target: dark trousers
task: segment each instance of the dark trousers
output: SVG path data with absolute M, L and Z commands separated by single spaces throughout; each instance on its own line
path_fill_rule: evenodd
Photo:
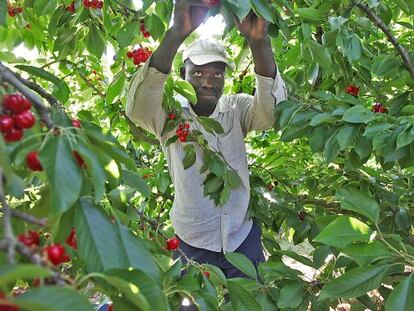
M 191 246 L 184 242 L 177 236 L 180 241 L 180 248 L 187 257 L 201 264 L 206 263 L 214 265 L 220 268 L 227 278 L 243 277 L 247 277 L 245 274 L 233 266 L 225 257 L 223 252 L 216 252 Z M 242 243 L 235 251 L 236 252 L 241 253 L 248 257 L 257 269 L 258 264 L 265 261 L 265 259 L 261 242 L 261 231 L 259 226 L 254 222 L 252 228 L 245 240 Z M 182 306 L 180 311 L 186 310 L 188 311 L 197 310 L 196 306 L 190 306 L 186 307 Z M 175 259 L 180 257 L 180 252 L 174 252 L 173 257 Z M 186 263 L 186 259 L 181 256 L 182 263 Z

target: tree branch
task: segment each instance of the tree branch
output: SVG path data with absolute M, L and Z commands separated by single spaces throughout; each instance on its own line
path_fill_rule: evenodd
M 11 223 L 11 207 L 7 204 L 3 188 L 3 171 L 0 166 L 0 202 L 3 208 L 3 222 L 4 234 L 7 250 L 7 259 L 10 264 L 13 264 L 15 261 L 15 247 L 17 243 L 16 239 L 13 233 L 13 229 Z
M 414 65 L 406 49 L 398 42 L 397 38 L 393 35 L 388 27 L 374 11 L 366 5 L 357 1 L 358 0 L 352 0 L 353 4 L 356 6 L 366 14 L 368 18 L 372 21 L 374 25 L 381 29 L 400 55 L 406 68 L 407 68 L 412 78 L 414 79 Z
M 13 86 L 22 93 L 25 97 L 29 99 L 39 115 L 41 119 L 46 125 L 49 129 L 53 128 L 53 123 L 49 115 L 50 109 L 44 105 L 40 99 L 29 89 L 32 88 L 42 96 L 54 98 L 52 96 L 41 89 L 41 87 L 34 83 L 26 80 L 21 77 L 5 66 L 0 62 L 0 78 L 8 83 Z
M 46 218 L 40 219 L 26 213 L 18 211 L 14 209 L 11 209 L 11 215 L 16 218 L 18 218 L 26 222 L 43 227 L 47 225 L 47 220 Z M 4 209 L 0 208 L 0 212 L 3 212 L 3 210 Z
M 145 142 L 154 145 L 159 146 L 160 144 L 159 140 L 148 136 L 141 129 L 135 125 L 135 123 L 126 116 L 125 112 L 122 111 L 121 113 L 125 118 L 129 126 L 131 135 L 132 135 L 135 141 L 140 142 Z

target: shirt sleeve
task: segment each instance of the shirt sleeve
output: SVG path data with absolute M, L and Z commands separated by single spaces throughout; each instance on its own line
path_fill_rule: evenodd
M 165 74 L 159 71 L 155 68 L 149 66 L 150 59 L 148 59 L 131 80 L 127 95 L 126 108 L 126 115 L 139 126 L 156 135 L 160 140 L 162 130 L 167 117 L 165 112 L 162 107 L 164 88 L 168 74 Z
M 266 77 L 256 74 L 256 91 L 254 96 L 243 94 L 239 95 L 237 101 L 237 106 L 240 111 L 240 120 L 244 136 L 246 136 L 249 131 L 258 130 L 265 130 L 271 128 L 275 122 L 274 109 L 277 104 L 287 99 L 287 92 L 285 83 L 280 75 L 278 68 L 277 73 L 275 78 Z

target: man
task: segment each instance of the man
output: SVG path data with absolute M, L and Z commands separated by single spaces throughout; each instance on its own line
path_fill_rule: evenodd
M 183 116 L 194 120 L 191 124 L 191 129 L 201 130 L 213 150 L 220 151 L 226 161 L 236 170 L 242 181 L 242 186 L 232 191 L 228 200 L 222 207 L 216 207 L 213 200 L 203 196 L 202 184 L 206 175 L 199 172 L 203 162 L 202 152 L 196 146 L 197 157 L 194 165 L 184 171 L 182 161 L 184 154 L 183 148 L 187 143 L 177 142 L 164 147 L 169 135 L 160 136 L 168 115 L 162 108 L 163 88 L 177 50 L 186 38 L 203 22 L 208 10 L 202 1 L 176 0 L 174 14 L 174 22 L 157 49 L 131 82 L 127 100 L 126 115 L 143 128 L 155 134 L 161 142 L 167 159 L 169 169 L 175 188 L 175 198 L 170 217 L 177 236 L 180 240 L 180 249 L 189 257 L 200 263 L 209 263 L 219 266 L 228 278 L 246 276 L 224 259 L 224 253 L 237 251 L 246 255 L 256 266 L 265 260 L 260 238 L 261 234 L 260 229 L 247 215 L 249 199 L 249 175 L 244 138 L 250 130 L 264 130 L 272 127 L 274 120 L 274 110 L 276 103 L 285 100 L 287 96 L 285 84 L 280 75 L 275 64 L 268 34 L 268 22 L 252 13 L 241 22 L 235 20 L 238 29 L 248 42 L 254 59 L 257 84 L 255 97 L 245 94 L 222 96 L 225 78 L 225 66 L 231 66 L 224 49 L 219 43 L 206 40 L 197 41 L 188 47 L 183 53 L 184 67 L 182 77 L 194 86 L 197 97 L 197 104 L 193 105 L 182 99 Z M 221 123 L 224 130 L 224 134 L 214 135 L 206 132 L 195 120 L 196 116 L 207 116 Z

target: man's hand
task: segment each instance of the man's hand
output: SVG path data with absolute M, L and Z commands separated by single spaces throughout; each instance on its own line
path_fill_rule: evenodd
M 260 41 L 268 38 L 268 30 L 269 22 L 262 18 L 258 17 L 252 10 L 244 19 L 241 23 L 236 16 L 234 19 L 235 23 L 243 36 L 249 41 L 255 42 L 256 41 Z
M 201 0 L 177 0 L 175 6 L 174 17 L 174 21 L 172 26 L 172 30 L 179 36 L 185 38 L 195 30 L 204 20 L 206 16 L 209 9 L 205 1 Z

